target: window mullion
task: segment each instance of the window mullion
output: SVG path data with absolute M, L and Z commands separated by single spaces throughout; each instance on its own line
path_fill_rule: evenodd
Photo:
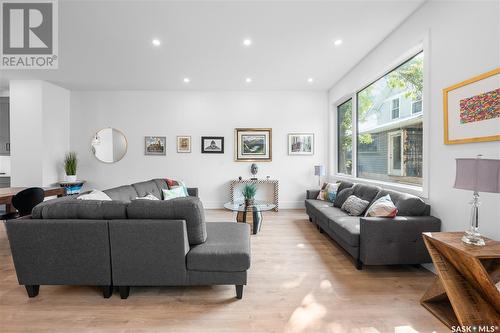
M 352 97 L 352 105 L 353 103 L 352 112 L 352 168 L 351 175 L 355 178 L 359 177 L 358 176 L 357 171 L 358 170 L 357 163 L 357 139 L 358 125 L 357 121 L 358 107 L 357 95 L 355 92 Z

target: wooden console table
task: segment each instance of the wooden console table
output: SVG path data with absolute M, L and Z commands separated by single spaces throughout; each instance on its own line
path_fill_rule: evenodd
M 494 285 L 500 281 L 500 242 L 485 238 L 486 246 L 475 246 L 461 243 L 462 232 L 438 232 L 436 233 L 424 233 L 423 237 L 438 274 L 437 278 L 421 299 L 421 304 L 451 329 L 454 326 L 465 326 L 476 327 L 476 332 L 480 332 L 480 327 L 493 326 L 500 327 L 500 290 Z
M 237 184 L 269 184 L 273 185 L 274 191 L 273 198 L 272 202 L 273 202 L 275 206 L 274 211 L 278 211 L 279 189 L 279 182 L 278 180 L 268 179 L 259 179 L 255 180 L 249 179 L 244 179 L 240 180 L 238 179 L 234 179 L 236 180 L 231 180 L 230 185 L 230 196 L 231 202 L 234 202 L 234 189 Z

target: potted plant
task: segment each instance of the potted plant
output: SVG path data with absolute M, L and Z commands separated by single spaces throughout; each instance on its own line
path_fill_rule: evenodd
M 64 163 L 64 167 L 66 174 L 66 181 L 69 182 L 75 182 L 77 179 L 77 174 L 76 176 L 78 161 L 76 152 L 69 152 L 65 154 Z
M 254 203 L 254 199 L 256 194 L 257 188 L 256 184 L 252 184 L 245 184 L 245 186 L 243 188 L 242 193 L 244 197 L 246 206 L 252 206 Z

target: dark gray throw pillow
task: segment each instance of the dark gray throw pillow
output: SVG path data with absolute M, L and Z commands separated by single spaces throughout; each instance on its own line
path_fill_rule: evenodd
M 368 206 L 370 202 L 357 197 L 354 195 L 350 195 L 347 199 L 343 204 L 341 208 L 343 210 L 349 213 L 349 215 L 354 216 L 359 216 L 365 211 Z
M 347 199 L 347 198 L 353 194 L 353 189 L 352 187 L 350 188 L 346 188 L 342 190 L 338 191 L 334 202 L 334 207 L 341 208 L 344 203 Z

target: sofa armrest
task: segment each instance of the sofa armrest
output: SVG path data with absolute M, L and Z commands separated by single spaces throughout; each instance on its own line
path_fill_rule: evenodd
M 318 190 L 307 190 L 306 193 L 306 199 L 316 199 L 320 191 Z
M 119 286 L 180 285 L 186 283 L 186 255 L 190 249 L 188 241 L 186 224 L 185 220 L 149 219 L 109 220 L 109 230 L 111 250 L 111 262 L 113 274 L 113 285 Z
M 188 191 L 189 196 L 198 197 L 198 188 L 187 188 L 187 193 Z
M 366 217 L 360 218 L 360 258 L 363 263 L 368 264 L 416 264 L 430 262 L 430 258 L 422 238 L 422 232 L 436 232 L 441 230 L 441 220 L 432 216 L 397 216 L 394 218 Z

